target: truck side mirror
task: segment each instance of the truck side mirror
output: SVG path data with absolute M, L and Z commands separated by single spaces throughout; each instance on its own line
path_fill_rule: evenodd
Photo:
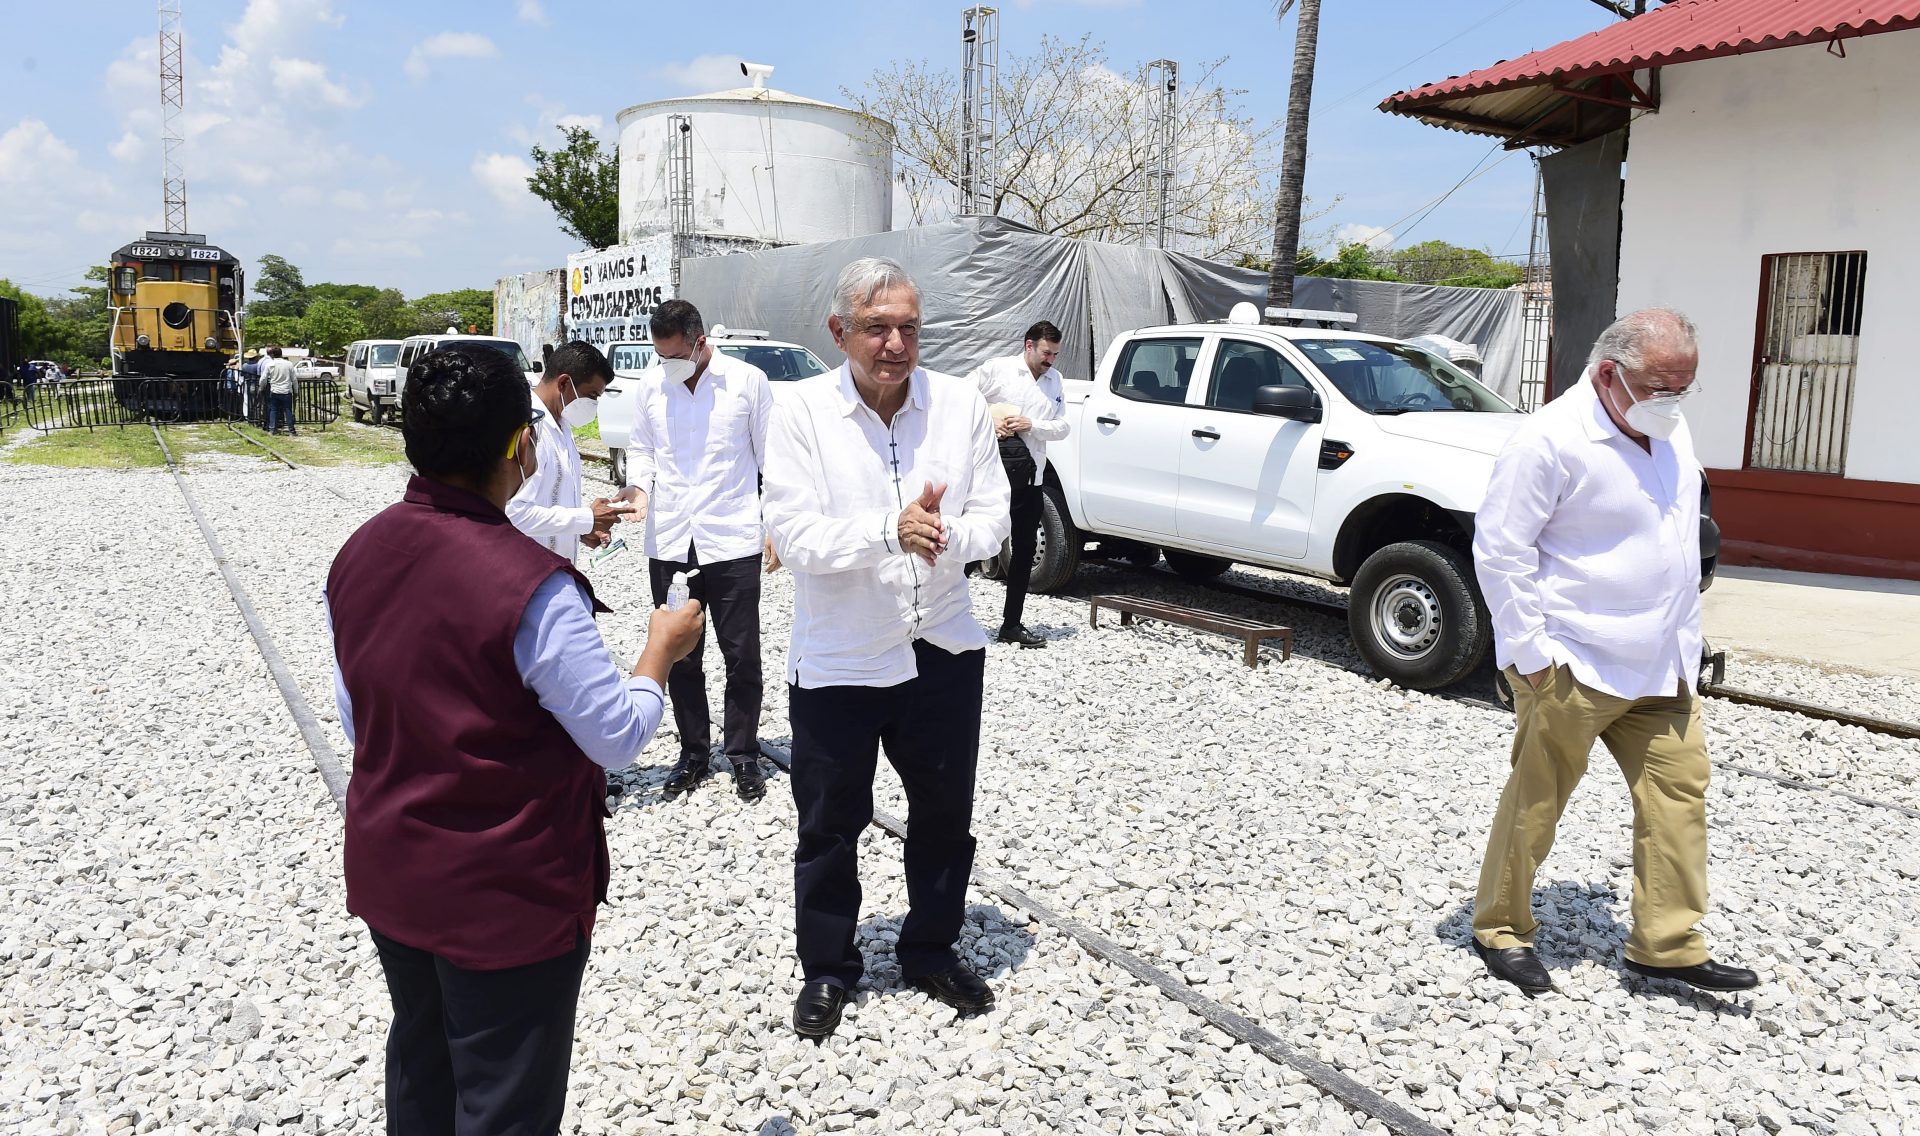
M 531 369 L 534 374 L 543 373 L 544 369 L 544 362 L 537 360 L 531 362 Z
M 1307 423 L 1316 423 L 1322 421 L 1322 409 L 1317 395 L 1311 388 L 1300 386 L 1269 385 L 1258 388 L 1254 393 L 1251 408 L 1254 413 L 1281 417 Z

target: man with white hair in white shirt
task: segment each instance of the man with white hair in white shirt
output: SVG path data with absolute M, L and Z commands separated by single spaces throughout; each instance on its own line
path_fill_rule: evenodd
M 828 328 L 847 358 L 839 371 L 803 381 L 794 398 L 776 407 L 768 439 L 762 512 L 775 552 L 794 573 L 794 612 L 787 670 L 792 747 L 791 783 L 799 815 L 795 873 L 796 943 L 804 979 L 791 1019 L 802 1037 L 831 1035 L 865 968 L 855 941 L 861 902 L 856 847 L 872 816 L 872 783 L 881 746 L 900 777 L 910 810 L 904 856 L 909 907 L 895 949 L 903 978 L 963 1014 L 989 1009 L 993 992 L 955 954 L 975 847 L 970 829 L 988 637 L 971 612 L 965 564 L 994 554 L 1009 532 L 1008 487 L 985 403 L 970 383 L 919 368 L 919 290 L 897 262 L 871 257 L 847 265 L 837 280 Z
M 1516 729 L 1509 776 L 1491 830 L 1474 908 L 1473 944 L 1492 974 L 1534 994 L 1553 987 L 1532 946 L 1537 928 L 1531 910 L 1532 884 L 1596 739 L 1604 742 L 1627 779 L 1634 812 L 1632 930 L 1624 950 L 1629 971 L 1722 992 L 1756 986 L 1755 972 L 1714 962 L 1695 927 L 1707 908 L 1707 830 L 1705 797 L 1710 768 L 1693 681 L 1701 657 L 1699 526 L 1702 471 L 1680 410 L 1694 390 L 1698 351 L 1694 326 L 1679 312 L 1652 308 L 1622 317 L 1600 335 L 1580 383 L 1535 413 L 1511 437 L 1499 456 L 1476 524 L 1473 556 L 1494 629 L 1497 657 L 1516 696 Z

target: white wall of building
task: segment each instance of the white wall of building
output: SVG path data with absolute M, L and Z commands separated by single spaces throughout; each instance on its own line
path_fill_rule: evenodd
M 668 115 L 684 113 L 692 115 L 692 172 L 695 231 L 783 243 L 823 241 L 889 231 L 892 219 L 891 154 L 883 125 L 849 110 L 772 91 L 742 91 L 644 104 L 620 113 L 619 176 L 621 242 L 628 245 L 669 230 Z
M 1915 345 L 1920 317 L 1920 112 L 1912 94 L 1912 76 L 1920 72 L 1920 31 L 1889 33 L 1845 41 L 1846 59 L 1811 45 L 1668 67 L 1662 72 L 1662 109 L 1632 123 L 1628 154 L 1620 261 L 1619 311 L 1662 305 L 1684 310 L 1700 326 L 1700 392 L 1686 409 L 1700 457 L 1709 468 L 1743 468 L 1763 255 L 1780 253 L 1867 250 L 1859 356 L 1845 475 L 1857 479 L 1920 484 L 1920 403 Z

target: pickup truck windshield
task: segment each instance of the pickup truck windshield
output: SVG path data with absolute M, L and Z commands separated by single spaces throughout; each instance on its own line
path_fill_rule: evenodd
M 1356 406 L 1375 415 L 1436 411 L 1466 411 L 1515 414 L 1519 412 L 1465 372 L 1419 349 L 1405 344 L 1333 339 L 1325 340 L 1296 339 L 1291 342 Z
M 798 347 L 763 345 L 722 345 L 717 349 L 724 355 L 747 363 L 763 371 L 769 380 L 775 382 L 802 379 L 827 372 L 828 368 L 807 349 Z

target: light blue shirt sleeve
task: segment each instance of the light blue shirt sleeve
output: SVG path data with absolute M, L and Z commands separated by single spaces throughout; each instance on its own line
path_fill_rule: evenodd
M 515 665 L 525 684 L 590 759 L 608 769 L 623 769 L 637 759 L 654 735 L 664 715 L 664 693 L 649 677 L 624 677 L 615 666 L 596 625 L 584 589 L 566 572 L 556 572 L 537 589 L 524 611 L 514 642 Z M 352 707 L 336 658 L 334 664 L 335 697 L 344 731 L 353 742 Z

